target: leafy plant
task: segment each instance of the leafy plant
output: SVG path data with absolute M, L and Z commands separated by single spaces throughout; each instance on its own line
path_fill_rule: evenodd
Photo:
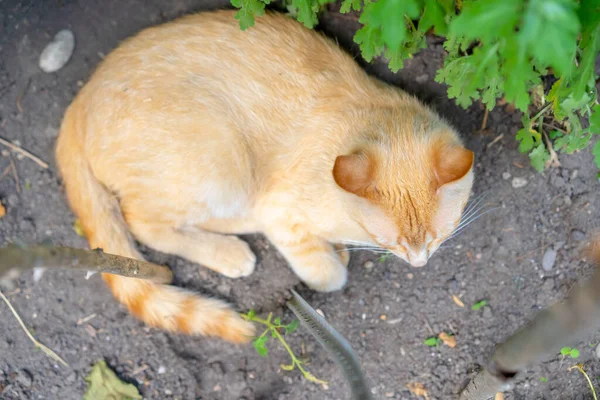
M 472 310 L 475 311 L 476 311 L 486 306 L 487 304 L 487 300 L 484 299 L 474 304 L 473 303 Z
M 568 356 L 575 359 L 579 357 L 580 353 L 578 349 L 574 348 L 567 347 L 563 347 L 561 350 L 561 355 L 564 357 Z
M 541 172 L 548 164 L 558 165 L 557 152 L 572 153 L 585 149 L 591 142 L 594 135 L 600 133 L 600 113 L 596 85 L 595 61 L 600 51 L 600 0 L 341 0 L 340 13 L 360 13 L 359 21 L 363 26 L 355 33 L 354 40 L 359 45 L 363 58 L 369 62 L 381 55 L 386 58 L 392 71 L 397 71 L 403 67 L 405 61 L 427 46 L 426 35 L 433 34 L 444 37 L 445 60 L 435 79 L 448 85 L 448 96 L 465 108 L 480 100 L 488 110 L 494 109 L 500 99 L 513 105 L 523 113 L 523 127 L 516 135 L 520 151 L 529 155 L 533 167 Z M 318 23 L 317 16 L 324 6 L 337 0 L 282 0 L 292 15 L 310 29 Z M 233 5 L 240 9 L 236 15 L 242 29 L 254 26 L 256 16 L 261 16 L 270 0 L 231 0 Z M 596 163 L 600 168 L 600 141 L 596 141 L 592 151 Z
M 430 347 L 436 347 L 442 344 L 444 342 L 438 337 L 433 336 L 435 337 L 430 337 L 425 340 L 424 343 L 426 345 Z
M 246 314 L 242 314 L 243 319 L 266 326 L 266 328 L 263 333 L 253 340 L 253 345 L 258 354 L 264 357 L 268 356 L 268 349 L 266 345 L 270 337 L 271 338 L 277 339 L 283 346 L 288 353 L 291 359 L 291 364 L 281 364 L 280 369 L 287 371 L 291 371 L 296 368 L 301 372 L 305 379 L 318 384 L 326 384 L 326 382 L 317 378 L 304 368 L 305 361 L 298 358 L 285 340 L 284 336 L 295 331 L 298 327 L 299 320 L 294 320 L 288 324 L 282 324 L 280 317 L 274 318 L 270 312 L 266 320 L 256 316 L 255 310 L 251 310 Z

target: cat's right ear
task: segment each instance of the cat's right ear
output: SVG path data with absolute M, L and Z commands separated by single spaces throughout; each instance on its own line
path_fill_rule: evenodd
M 346 191 L 360 196 L 370 187 L 373 182 L 373 167 L 372 162 L 365 153 L 354 154 L 339 156 L 336 158 L 333 170 L 333 176 L 335 181 L 340 187 Z

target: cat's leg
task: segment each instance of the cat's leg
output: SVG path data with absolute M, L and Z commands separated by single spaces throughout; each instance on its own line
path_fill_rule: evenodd
M 207 267 L 228 277 L 234 278 L 248 276 L 255 270 L 256 257 L 247 243 L 234 236 L 228 236 L 205 231 L 199 228 L 177 229 L 168 225 L 128 221 L 131 231 L 139 241 L 159 251 L 177 255 Z
M 345 248 L 330 243 L 318 237 L 310 235 L 305 235 L 295 240 L 282 240 L 282 237 L 289 236 L 274 232 L 270 234 L 267 233 L 270 239 L 289 262 L 292 269 L 307 285 L 315 290 L 326 292 L 338 290 L 342 288 L 346 282 L 347 278 L 347 266 L 349 259 L 349 253 Z

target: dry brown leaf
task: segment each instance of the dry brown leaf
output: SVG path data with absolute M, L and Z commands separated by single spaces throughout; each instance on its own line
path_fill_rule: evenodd
M 502 392 L 497 392 L 496 396 L 495 394 L 494 400 L 504 400 L 504 396 Z
M 6 210 L 4 206 L 3 206 L 1 202 L 0 205 L 0 218 L 1 218 L 6 215 Z
M 456 340 L 455 336 L 452 336 L 448 334 L 445 332 L 441 332 L 438 337 L 442 340 L 442 342 L 451 348 L 454 348 L 456 345 Z
M 464 308 L 465 305 L 464 304 L 458 296 L 454 295 L 452 295 L 452 298 L 453 300 L 459 307 Z
M 410 392 L 417 396 L 420 396 L 426 398 L 424 399 L 429 399 L 428 392 L 425 388 L 424 384 L 416 382 L 414 382 L 406 385 Z

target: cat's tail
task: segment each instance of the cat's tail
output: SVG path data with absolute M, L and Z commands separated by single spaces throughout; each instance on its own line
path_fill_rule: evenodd
M 250 341 L 254 333 L 254 326 L 240 317 L 229 305 L 219 300 L 203 297 L 189 291 L 166 285 L 160 285 L 144 280 L 119 276 L 105 273 L 102 277 L 111 289 L 116 298 L 129 309 L 131 313 L 149 325 L 170 331 L 194 335 L 216 336 L 231 342 L 241 343 Z M 88 162 L 82 145 L 84 132 L 77 109 L 71 106 L 65 115 L 57 145 L 56 154 L 57 163 L 65 185 L 67 196 L 73 210 L 78 217 L 92 248 L 101 248 L 107 253 L 133 258 L 143 259 L 142 255 L 137 251 L 122 214 L 117 199 L 96 179 Z

